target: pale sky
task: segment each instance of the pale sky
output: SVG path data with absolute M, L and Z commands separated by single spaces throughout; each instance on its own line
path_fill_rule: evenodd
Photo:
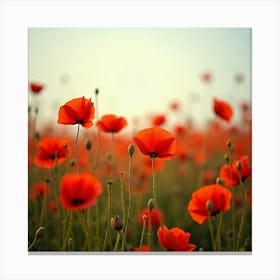
M 99 107 L 100 115 L 111 113 L 126 117 L 130 123 L 132 117 L 140 117 L 144 125 L 147 116 L 156 113 L 163 113 L 170 112 L 167 105 L 174 100 L 179 101 L 183 109 L 179 117 L 184 118 L 190 117 L 198 124 L 202 124 L 208 119 L 213 118 L 212 107 L 212 100 L 214 96 L 230 102 L 235 109 L 241 100 L 251 101 L 251 29 L 247 28 L 118 28 L 30 28 L 29 33 L 29 81 L 41 82 L 47 86 L 42 95 L 35 98 L 45 105 L 40 107 L 40 113 L 39 124 L 48 120 L 56 121 L 58 108 L 70 99 L 83 96 L 94 99 L 95 88 L 100 88 Z M 206 71 L 210 71 L 215 76 L 210 86 L 202 83 L 199 75 Z M 245 79 L 243 83 L 237 86 L 233 78 L 236 73 L 242 73 Z M 239 120 L 237 113 L 232 122 Z

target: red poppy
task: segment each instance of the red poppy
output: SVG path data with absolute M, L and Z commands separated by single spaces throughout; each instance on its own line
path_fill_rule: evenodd
M 165 123 L 166 119 L 165 116 L 160 114 L 161 115 L 157 115 L 153 117 L 152 121 L 152 125 L 155 126 L 159 126 Z
M 134 251 L 151 251 L 149 247 L 147 246 L 149 245 L 143 245 L 140 247 L 138 247 L 133 250 Z
M 29 84 L 29 88 L 33 94 L 38 94 L 43 90 L 45 86 L 43 84 L 35 82 L 30 82 Z
M 36 198 L 38 195 L 41 199 L 42 198 L 46 195 L 50 195 L 51 191 L 51 190 L 47 185 L 47 184 L 43 182 L 40 182 L 33 184 L 29 191 L 29 198 L 32 200 Z
M 70 153 L 69 145 L 69 141 L 67 139 L 49 138 L 44 138 L 36 145 L 39 149 L 39 151 L 35 154 L 34 161 L 35 164 L 40 167 L 47 168 L 52 168 L 57 164 L 61 164 L 67 157 Z
M 241 180 L 244 181 L 248 178 L 251 177 L 251 172 L 252 172 L 251 168 L 249 164 L 248 157 L 244 155 L 241 159 L 232 163 L 232 167 L 229 166 L 231 165 L 226 164 L 222 167 L 220 171 L 219 176 L 227 187 L 232 186 L 236 186 L 240 184 L 239 173 L 240 171 Z M 238 164 L 240 164 L 241 169 L 238 172 Z
M 230 121 L 233 115 L 233 110 L 231 106 L 227 103 L 221 100 L 214 98 L 213 109 L 217 116 L 218 116 L 223 119 L 227 121 Z
M 96 125 L 101 131 L 106 132 L 118 132 L 124 128 L 126 125 L 127 127 L 127 122 L 125 118 L 123 117 L 118 117 L 112 114 L 106 114 L 108 115 L 104 115 L 96 124 Z
M 213 77 L 213 75 L 209 72 L 205 72 L 201 74 L 201 78 L 203 82 L 208 83 L 212 81 Z
M 87 99 L 84 97 L 80 97 L 82 98 L 76 98 L 69 101 L 64 105 L 60 107 L 57 121 L 59 124 L 70 125 L 80 124 L 84 127 L 86 128 L 90 128 L 93 124 L 92 120 L 94 119 L 94 115 L 95 111 L 94 105 L 91 101 L 91 99 Z
M 192 193 L 192 197 L 187 207 L 187 210 L 193 220 L 200 224 L 204 223 L 209 217 L 209 211 L 211 216 L 215 215 L 226 210 L 230 209 L 231 192 L 227 189 L 218 184 L 211 185 L 205 186 L 197 190 Z
M 160 226 L 157 232 L 158 239 L 161 246 L 165 248 L 169 251 L 193 251 L 196 247 L 196 245 L 189 243 L 190 234 L 189 232 L 185 232 L 181 229 L 177 227 L 174 227 L 169 230 L 166 226 Z
M 63 207 L 69 210 L 79 210 L 89 208 L 97 203 L 97 197 L 102 194 L 103 190 L 102 184 L 98 179 L 93 176 L 89 174 L 84 173 L 78 174 L 67 174 L 62 177 L 60 185 L 60 194 L 59 198 L 61 203 Z
M 151 219 L 151 223 L 152 227 L 156 227 L 160 226 L 160 222 L 164 222 L 165 220 L 165 216 L 162 210 L 158 209 L 159 213 L 159 216 L 157 213 L 156 207 L 155 209 L 154 207 L 150 213 Z M 143 215 L 144 217 L 146 214 L 146 221 L 145 226 L 148 227 L 149 225 L 149 221 L 148 208 L 145 208 L 141 210 L 138 216 L 138 220 L 141 225 L 143 225 L 144 221 Z
M 151 157 L 152 158 L 156 158 L 156 157 L 165 159 L 169 159 L 175 157 L 176 145 L 176 141 L 174 136 L 168 131 L 162 128 L 158 127 L 149 128 L 139 131 L 133 138 L 133 139 L 142 153 Z
M 175 101 L 173 102 L 171 102 L 170 105 L 169 104 L 171 110 L 175 111 L 179 109 L 179 103 Z

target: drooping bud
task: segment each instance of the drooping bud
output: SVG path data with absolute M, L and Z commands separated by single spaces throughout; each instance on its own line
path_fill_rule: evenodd
M 98 95 L 99 91 L 99 89 L 97 87 L 95 90 L 95 94 Z
M 154 199 L 149 199 L 148 204 L 148 208 L 150 212 L 151 212 L 154 207 L 156 206 L 155 203 Z
M 217 184 L 224 186 L 224 181 L 219 177 L 217 177 L 216 181 L 216 185 Z
M 228 148 L 228 149 L 232 149 L 232 144 L 230 140 L 229 139 L 226 143 L 226 144 Z
M 119 217 L 121 216 L 115 215 L 111 218 L 110 222 L 111 226 L 114 230 L 119 231 L 123 229 L 123 222 L 121 218 Z
M 87 150 L 91 150 L 92 146 L 92 141 L 89 139 L 87 140 L 85 145 Z
M 131 158 L 134 153 L 135 149 L 135 148 L 133 144 L 129 144 L 128 149 L 128 153 Z

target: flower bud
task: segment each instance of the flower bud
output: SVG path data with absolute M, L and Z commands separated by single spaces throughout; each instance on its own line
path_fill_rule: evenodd
M 212 200 L 208 200 L 205 205 L 205 206 L 207 210 L 207 211 L 211 213 L 211 212 L 213 208 L 213 204 Z
M 229 155 L 227 154 L 225 154 L 224 157 L 225 162 L 228 163 L 229 163 Z
M 87 150 L 90 150 L 92 147 L 92 143 L 90 139 L 87 140 L 85 145 Z
M 224 181 L 219 177 L 217 177 L 216 181 L 216 185 L 217 184 L 224 186 Z
M 149 211 L 153 211 L 151 210 L 155 207 L 155 203 L 154 199 L 149 199 L 148 203 L 148 207 Z
M 240 172 L 242 168 L 242 165 L 240 161 L 238 161 L 236 165 L 237 168 Z
M 134 151 L 135 149 L 133 144 L 129 144 L 128 149 L 128 153 L 130 157 L 131 155 L 131 158 L 134 153 Z
M 98 95 L 99 91 L 99 89 L 97 87 L 95 90 L 95 94 Z
M 121 218 L 119 217 L 121 216 L 115 215 L 111 218 L 110 222 L 111 226 L 114 230 L 119 231 L 123 229 L 123 222 Z
M 230 140 L 229 139 L 226 143 L 226 144 L 228 148 L 228 149 L 232 149 L 232 144 Z

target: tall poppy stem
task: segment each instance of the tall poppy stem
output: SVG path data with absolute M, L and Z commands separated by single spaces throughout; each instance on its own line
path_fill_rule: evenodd
M 99 209 L 98 202 L 95 206 L 96 214 L 96 238 L 97 242 L 96 242 L 98 250 L 102 249 L 100 247 L 100 228 L 99 221 L 100 223 L 99 216 Z
M 143 226 L 142 230 L 141 237 L 139 245 L 139 250 L 141 250 L 142 245 L 145 231 L 146 223 L 147 216 L 145 214 L 143 217 Z
M 154 164 L 155 157 L 152 157 L 152 184 L 153 198 L 156 204 L 157 207 L 157 202 L 156 187 L 155 172 L 155 162 Z
M 131 186 L 132 170 L 132 155 L 129 155 L 129 165 L 128 170 L 129 168 L 128 173 L 128 203 L 127 218 L 125 222 L 125 229 L 124 233 L 126 237 L 127 232 L 128 224 L 130 216 L 131 206 Z
M 77 173 L 79 173 L 79 165 L 78 150 L 78 140 L 79 134 L 80 124 L 78 124 L 77 132 L 76 136 L 75 145 L 75 153 L 76 159 L 77 169 Z
M 243 191 L 243 207 L 241 219 L 240 225 L 237 238 L 236 246 L 236 250 L 240 249 L 239 248 L 240 241 L 245 222 L 247 207 L 247 190 L 241 178 L 240 170 L 239 173 L 239 178 L 241 187 L 242 185 Z
M 65 251 L 70 235 L 72 229 L 73 215 L 72 210 L 69 215 L 68 229 L 67 230 L 65 238 L 63 243 L 62 250 L 63 251 Z
M 115 172 L 115 156 L 114 151 L 115 153 L 114 148 L 115 145 L 114 140 L 114 132 L 112 132 L 111 135 L 112 140 L 111 143 L 112 141 L 111 154 L 111 176 L 113 176 Z
M 215 241 L 214 238 L 214 234 L 212 222 L 211 217 L 212 219 L 211 214 L 212 213 L 209 213 L 208 222 L 209 230 L 211 238 L 212 248 L 213 251 L 216 251 Z
M 112 214 L 112 185 L 113 181 L 111 180 L 109 180 L 107 184 L 108 197 L 107 198 L 107 205 L 108 209 L 107 214 L 107 225 L 106 230 L 105 237 L 103 245 L 103 251 L 107 250 L 106 249 L 106 248 L 110 233 L 110 221 Z
M 81 213 L 77 212 L 77 216 L 80 223 L 83 229 L 85 237 L 88 250 L 89 251 L 91 251 L 91 240 L 89 234 L 89 232 L 87 228 L 86 223 L 82 216 L 81 217 Z
M 47 195 L 48 185 L 49 184 L 45 183 L 45 191 L 42 203 L 41 213 L 39 226 L 43 226 L 44 218 L 46 211 Z
M 221 241 L 221 236 L 222 222 L 223 214 L 222 211 L 219 215 L 219 218 L 217 227 L 216 242 L 216 249 L 220 251 L 221 251 L 222 247 L 221 244 L 222 246 Z

